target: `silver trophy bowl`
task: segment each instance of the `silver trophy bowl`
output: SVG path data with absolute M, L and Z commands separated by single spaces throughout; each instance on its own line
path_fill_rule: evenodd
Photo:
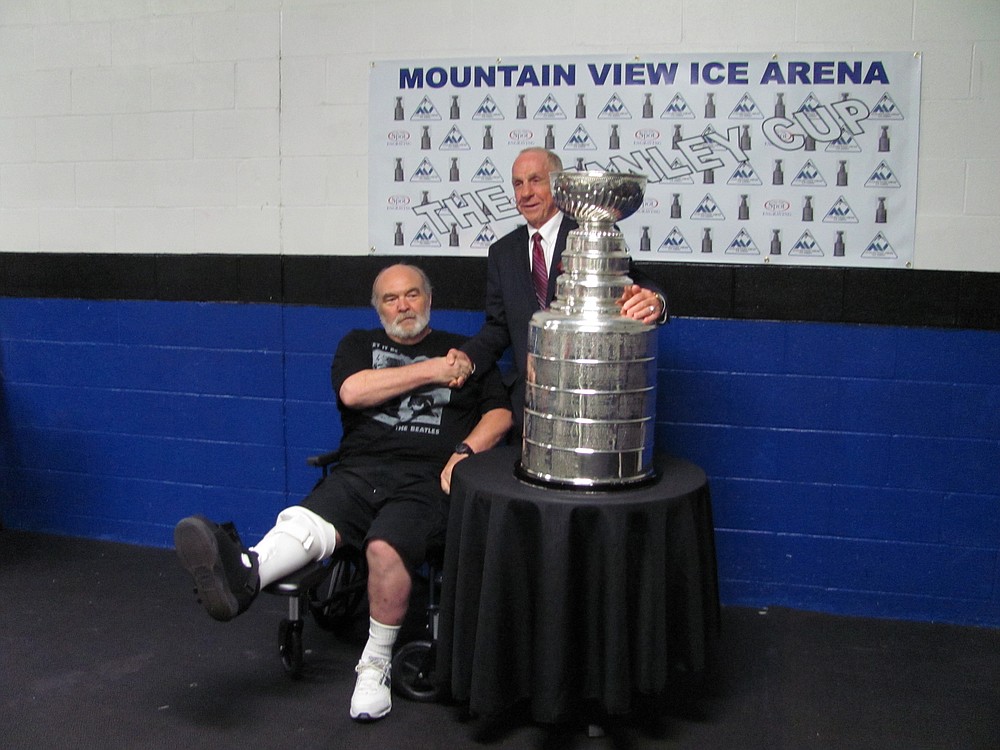
M 642 206 L 647 179 L 644 175 L 591 171 L 563 171 L 552 174 L 550 179 L 552 193 L 557 206 L 582 224 L 611 224 L 629 217 Z
M 534 313 L 529 326 L 524 425 L 519 476 L 533 483 L 599 489 L 631 486 L 651 479 L 655 412 L 656 356 L 656 327 L 622 316 L 617 301 L 632 282 L 628 274 L 629 258 L 622 235 L 613 224 L 632 215 L 642 204 L 647 177 L 641 175 L 599 172 L 562 171 L 549 176 L 555 203 L 581 225 L 569 234 L 551 308 Z

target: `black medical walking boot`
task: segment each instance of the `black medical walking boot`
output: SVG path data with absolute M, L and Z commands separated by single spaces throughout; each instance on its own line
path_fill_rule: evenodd
M 260 591 L 257 554 L 245 548 L 232 523 L 217 524 L 201 516 L 192 516 L 183 519 L 176 525 L 174 533 L 175 547 L 182 565 L 193 577 L 199 599 L 213 618 L 220 621 L 228 621 L 247 609 Z

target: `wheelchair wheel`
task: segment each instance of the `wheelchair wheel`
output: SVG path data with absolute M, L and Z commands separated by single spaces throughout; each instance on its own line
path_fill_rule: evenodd
M 430 641 L 413 641 L 400 648 L 394 656 L 392 662 L 392 686 L 402 696 L 414 701 L 429 702 L 436 701 L 441 692 L 441 687 L 434 682 L 436 658 L 436 644 Z
M 331 574 L 325 583 L 309 592 L 309 608 L 316 622 L 326 630 L 338 633 L 344 632 L 349 626 L 366 598 L 366 577 L 364 572 L 354 560 L 344 557 L 334 562 Z
M 291 621 L 286 618 L 279 625 L 279 650 L 283 665 L 286 671 L 291 677 L 296 678 L 300 676 L 303 662 L 303 651 L 302 636 L 303 624 L 301 620 Z

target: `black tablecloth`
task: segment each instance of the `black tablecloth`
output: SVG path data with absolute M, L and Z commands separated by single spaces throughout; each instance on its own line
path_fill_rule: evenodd
M 467 701 L 472 714 L 491 716 L 529 698 L 532 716 L 538 722 L 560 722 L 586 709 L 614 715 L 630 712 L 636 694 L 664 695 L 680 675 L 688 681 L 707 672 L 719 633 L 719 607 L 710 493 L 703 470 L 687 461 L 657 455 L 658 479 L 641 487 L 590 492 L 533 485 L 514 476 L 519 450 L 507 446 L 461 461 L 454 470 L 444 568 L 437 672 L 458 701 Z

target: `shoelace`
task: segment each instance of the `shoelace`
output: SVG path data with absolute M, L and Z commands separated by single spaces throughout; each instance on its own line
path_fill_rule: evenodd
M 387 660 L 378 658 L 368 658 L 358 663 L 355 668 L 357 674 L 364 677 L 361 687 L 370 689 L 383 684 L 388 687 L 391 683 L 390 670 L 391 666 L 391 662 Z M 376 685 L 370 686 L 367 684 L 370 681 L 374 681 Z

